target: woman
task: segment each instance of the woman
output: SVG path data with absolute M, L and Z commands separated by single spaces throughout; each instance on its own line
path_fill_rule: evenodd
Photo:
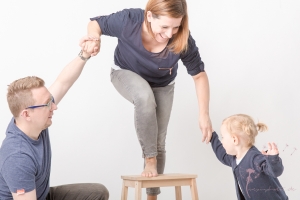
M 204 64 L 201 60 L 196 44 L 189 31 L 188 20 L 187 5 L 185 0 L 149 0 L 146 6 L 145 10 L 139 9 L 125 9 L 108 15 L 92 18 L 88 25 L 88 36 L 92 39 L 89 41 L 86 40 L 81 42 L 82 50 L 95 56 L 100 50 L 101 35 L 106 35 L 118 38 L 118 43 L 115 50 L 114 57 L 114 64 L 111 71 L 111 80 L 115 88 L 123 97 L 134 104 L 134 116 L 136 132 L 142 149 L 145 160 L 145 166 L 141 176 L 149 177 L 156 176 L 163 173 L 165 164 L 165 142 L 168 124 L 172 107 L 174 92 L 175 78 L 177 74 L 178 62 L 181 59 L 188 72 L 194 79 L 199 108 L 199 124 L 203 135 L 202 142 L 209 143 L 212 132 L 212 127 L 209 115 L 209 85 L 207 75 L 204 69 Z M 159 188 L 147 188 L 148 199 L 157 199 L 157 196 L 160 192 Z

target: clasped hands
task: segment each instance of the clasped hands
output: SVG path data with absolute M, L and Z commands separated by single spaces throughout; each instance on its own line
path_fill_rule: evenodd
M 96 56 L 100 51 L 100 47 L 101 41 L 100 37 L 96 37 L 87 35 L 87 36 L 82 37 L 79 42 L 79 46 L 81 47 L 82 51 L 83 51 L 91 55 L 92 56 Z

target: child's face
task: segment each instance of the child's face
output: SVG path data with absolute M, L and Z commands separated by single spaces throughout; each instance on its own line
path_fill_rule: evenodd
M 227 130 L 226 125 L 223 124 L 221 127 L 221 131 L 222 139 L 221 141 L 224 148 L 225 149 L 227 154 L 232 155 L 236 155 L 236 152 L 234 146 L 235 148 L 234 141 L 234 140 L 232 136 Z

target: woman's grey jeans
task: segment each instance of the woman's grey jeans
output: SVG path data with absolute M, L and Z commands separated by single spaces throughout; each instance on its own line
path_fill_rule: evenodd
M 157 161 L 157 170 L 158 174 L 163 174 L 165 165 L 166 154 L 165 147 L 165 142 L 169 120 L 173 102 L 174 92 L 174 84 L 168 85 L 164 87 L 151 87 L 148 82 L 139 75 L 129 70 L 117 70 L 111 69 L 111 81 L 116 89 L 122 96 L 133 104 L 134 104 L 134 120 L 137 136 L 143 152 L 143 157 L 156 157 Z M 160 188 L 147 188 L 147 195 L 156 195 L 160 193 Z

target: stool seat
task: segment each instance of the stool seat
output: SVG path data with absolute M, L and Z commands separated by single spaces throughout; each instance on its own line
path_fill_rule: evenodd
M 167 187 L 174 186 L 175 188 L 175 192 L 176 200 L 182 200 L 181 187 L 182 186 L 190 186 L 191 192 L 192 200 L 198 200 L 198 194 L 197 190 L 196 181 L 197 175 L 195 174 L 190 174 L 174 173 L 172 174 L 160 174 L 156 177 L 144 177 L 140 175 L 129 175 L 121 176 L 122 180 L 123 178 L 123 183 L 121 200 L 127 200 L 128 192 L 128 187 L 136 188 L 135 189 L 135 200 L 141 200 L 141 189 L 143 188 L 162 187 Z

